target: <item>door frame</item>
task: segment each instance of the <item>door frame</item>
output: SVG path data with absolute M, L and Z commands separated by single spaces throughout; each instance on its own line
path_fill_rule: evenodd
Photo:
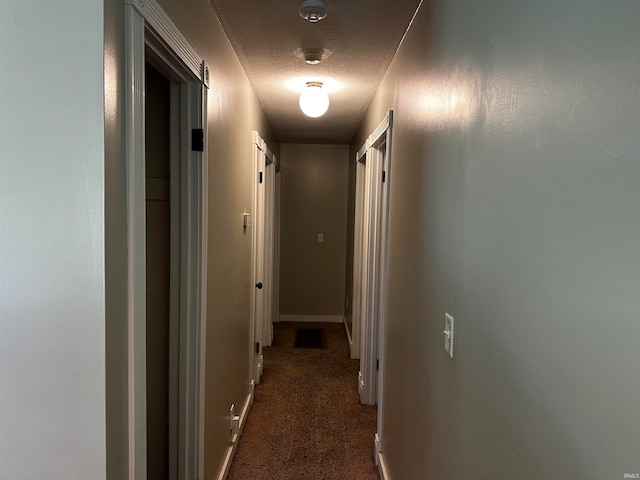
M 125 0 L 125 110 L 127 189 L 127 287 L 128 455 L 128 480 L 146 480 L 146 293 L 145 150 L 145 113 L 144 108 L 146 48 L 150 50 L 180 84 L 180 120 L 182 128 L 180 154 L 181 172 L 181 210 L 180 339 L 179 378 L 178 479 L 202 478 L 204 471 L 204 399 L 207 215 L 207 162 L 206 141 L 202 151 L 191 151 L 191 129 L 201 129 L 206 132 L 206 116 L 208 69 L 192 47 L 155 0 Z
M 281 170 L 280 159 L 274 155 L 274 242 L 274 253 L 273 294 L 272 327 L 273 332 L 273 323 L 279 321 L 280 309 L 279 305 L 280 289 L 280 229 L 281 207 L 281 177 L 280 172 Z
M 264 270 L 266 283 L 265 284 L 265 315 L 263 329 L 263 346 L 271 346 L 273 338 L 274 301 L 275 283 L 276 284 L 274 263 L 275 257 L 275 197 L 276 155 L 272 153 L 265 143 L 265 225 L 265 248 L 264 257 L 265 265 Z
M 369 137 L 358 153 L 356 204 L 356 220 L 354 239 L 359 238 L 354 248 L 354 320 L 357 307 L 358 328 L 360 345 L 360 370 L 358 383 L 361 402 L 367 404 L 378 404 L 378 423 L 380 428 L 384 363 L 384 351 L 386 328 L 386 309 L 388 214 L 392 138 L 393 111 L 390 110 L 382 121 Z M 358 184 L 358 172 L 365 172 L 360 176 L 364 185 Z
M 252 232 L 252 303 L 250 328 L 251 332 L 251 377 L 255 384 L 259 384 L 263 368 L 263 347 L 271 345 L 272 335 L 274 280 L 274 248 L 273 244 L 274 226 L 274 214 L 275 172 L 276 158 L 258 132 L 252 131 L 253 160 L 252 192 L 253 200 L 252 207 L 253 211 Z
M 386 180 L 381 184 L 380 212 L 380 222 L 378 258 L 376 285 L 377 296 L 374 300 L 377 304 L 378 319 L 377 330 L 378 369 L 377 378 L 376 398 L 378 407 L 377 412 L 377 438 L 381 440 L 383 429 L 383 412 L 384 404 L 383 387 L 384 383 L 387 309 L 386 310 L 387 296 L 388 242 L 389 222 L 389 208 L 391 172 L 392 134 L 393 111 L 389 111 L 385 122 L 372 134 L 372 149 L 378 154 L 381 169 Z M 379 454 L 382 448 L 382 441 L 378 440 L 376 447 Z

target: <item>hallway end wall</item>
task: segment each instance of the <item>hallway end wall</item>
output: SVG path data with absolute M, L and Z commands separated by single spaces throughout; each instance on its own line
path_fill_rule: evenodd
M 322 317 L 342 319 L 345 278 L 344 274 L 347 214 L 347 176 L 349 147 L 344 145 L 281 144 L 281 233 L 280 310 L 281 318 L 311 318 Z M 323 234 L 323 241 L 319 243 L 318 234 Z
M 576 478 L 617 478 L 640 472 L 640 383 L 638 379 L 640 328 L 640 208 L 640 63 L 639 6 L 637 1 L 517 1 L 425 0 L 369 109 L 354 143 L 361 144 L 391 108 L 394 112 L 390 207 L 387 319 L 382 447 L 391 480 L 409 479 L 521 478 L 530 480 Z M 454 358 L 450 358 L 443 348 L 445 311 L 455 318 Z
M 256 96 L 209 3 L 205 0 L 159 0 L 160 5 L 210 68 L 210 87 L 208 91 L 208 203 L 207 292 L 205 398 L 205 478 L 217 478 L 230 444 L 228 410 L 233 403 L 239 408 L 244 404 L 250 385 L 249 349 L 251 294 L 251 230 L 243 230 L 243 213 L 252 211 L 252 159 L 251 130 L 257 130 L 276 154 L 280 150 L 274 133 L 260 106 Z M 105 0 L 105 82 L 106 196 L 107 282 L 107 471 L 109 480 L 127 479 L 127 420 L 126 271 L 126 170 L 124 160 L 124 1 Z

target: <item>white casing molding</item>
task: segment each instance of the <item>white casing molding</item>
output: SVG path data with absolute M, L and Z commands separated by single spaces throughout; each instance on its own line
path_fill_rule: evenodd
M 192 73 L 196 78 L 200 79 L 205 86 L 209 87 L 209 72 L 202 59 L 199 57 L 194 48 L 179 30 L 155 0 L 125 0 L 125 4 L 133 7 L 144 20 L 147 27 L 155 33 L 166 45 L 183 63 Z
M 125 98 L 126 113 L 127 214 L 128 284 L 127 292 L 128 340 L 128 420 L 129 480 L 141 480 L 146 478 L 146 321 L 146 259 L 145 191 L 144 164 L 145 149 L 144 142 L 144 122 L 144 71 L 145 67 L 144 38 L 145 26 L 143 17 L 132 8 L 127 8 L 125 13 L 126 33 L 126 53 L 125 76 L 129 84 L 127 90 L 132 93 Z

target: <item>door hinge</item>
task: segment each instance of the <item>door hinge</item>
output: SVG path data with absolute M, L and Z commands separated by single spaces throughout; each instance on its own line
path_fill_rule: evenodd
M 258 342 L 256 342 L 255 347 L 255 353 L 258 354 L 259 354 L 260 350 L 260 343 Z
M 385 183 L 386 179 L 386 171 L 383 171 L 382 174 L 382 182 Z
M 263 182 L 263 172 L 259 172 L 259 183 L 262 184 Z
M 194 152 L 204 152 L 204 129 L 192 129 L 191 142 L 191 150 Z

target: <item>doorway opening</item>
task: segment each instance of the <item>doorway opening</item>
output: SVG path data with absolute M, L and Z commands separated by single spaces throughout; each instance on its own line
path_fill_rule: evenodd
M 146 197 L 145 215 L 146 227 L 146 345 L 147 469 L 147 477 L 162 480 L 175 480 L 177 476 L 177 451 L 178 397 L 177 392 L 179 348 L 179 293 L 180 240 L 179 229 L 174 228 L 180 223 L 179 166 L 172 151 L 179 143 L 178 122 L 172 121 L 175 117 L 175 104 L 180 101 L 171 95 L 171 81 L 147 62 L 145 70 L 145 167 Z
M 360 344 L 360 369 L 358 380 L 361 403 L 377 405 L 377 432 L 375 436 L 376 463 L 384 476 L 385 467 L 382 455 L 383 443 L 384 363 L 385 351 L 388 234 L 389 218 L 389 194 L 390 190 L 393 111 L 389 111 L 383 120 L 369 137 L 359 152 L 357 158 L 358 163 L 356 173 L 356 206 L 354 232 L 354 269 L 353 290 L 354 306 L 353 313 L 354 331 L 357 331 Z
M 253 132 L 253 146 L 254 150 L 253 161 L 253 226 L 252 249 L 252 276 L 255 287 L 252 299 L 252 314 L 251 318 L 252 346 L 251 352 L 252 358 L 252 367 L 251 378 L 255 380 L 255 384 L 259 384 L 263 368 L 263 347 L 272 345 L 273 335 L 274 305 L 276 301 L 274 297 L 277 293 L 277 278 L 274 265 L 276 247 L 275 228 L 275 209 L 276 169 L 277 159 L 257 132 Z
M 358 380 L 361 402 L 367 404 L 377 404 L 379 413 L 378 434 L 381 428 L 380 419 L 384 365 L 387 259 L 387 243 L 391 148 L 391 133 L 393 112 L 389 111 L 385 118 L 367 140 L 357 155 L 355 217 L 354 234 L 353 305 L 354 341 L 358 339 L 360 351 L 360 371 Z
M 128 381 L 129 463 L 130 480 L 162 479 L 179 480 L 201 477 L 203 473 L 204 346 L 206 273 L 206 201 L 207 197 L 206 128 L 207 69 L 189 44 L 154 0 L 146 1 L 125 6 L 126 32 L 126 137 L 128 256 Z

